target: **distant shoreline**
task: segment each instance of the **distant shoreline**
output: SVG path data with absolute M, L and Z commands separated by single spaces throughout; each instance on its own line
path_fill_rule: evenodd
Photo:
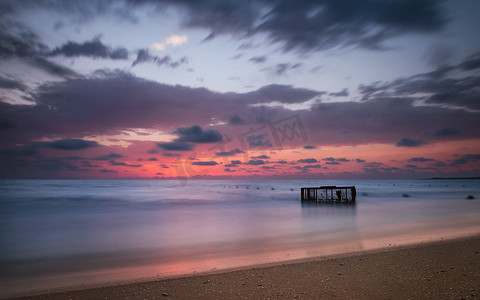
M 471 180 L 480 179 L 480 176 L 476 176 L 478 177 L 437 177 L 427 178 L 427 180 Z

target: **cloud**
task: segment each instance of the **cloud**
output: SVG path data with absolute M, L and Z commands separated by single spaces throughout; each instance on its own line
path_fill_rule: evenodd
M 276 101 L 284 103 L 301 103 L 316 97 L 320 97 L 322 95 L 326 92 L 312 90 L 308 89 L 298 88 L 294 88 L 290 85 L 284 85 L 272 84 L 264 86 L 253 92 L 248 93 L 244 96 L 251 98 L 258 99 L 257 101 L 261 103 L 267 103 L 271 102 Z
M 244 151 L 237 148 L 238 149 L 235 149 L 231 151 L 216 152 L 215 155 L 220 156 L 235 156 L 233 155 L 244 153 Z
M 14 58 L 18 58 L 27 64 L 35 67 L 51 75 L 63 77 L 70 77 L 76 75 L 76 73 L 68 68 L 59 65 L 45 59 L 48 48 L 48 46 L 40 42 L 34 33 L 24 28 L 19 29 L 18 26 L 13 25 L 8 28 L 2 23 L 0 23 L 0 60 L 8 60 Z M 21 32 L 17 34 L 13 33 L 15 29 Z
M 194 145 L 192 145 L 192 144 L 179 141 L 175 142 L 173 142 L 157 143 L 158 147 L 168 151 L 189 151 L 194 149 Z
M 303 146 L 303 148 L 308 150 L 312 149 L 316 149 L 318 147 L 311 145 L 307 145 Z
M 273 146 L 271 142 L 266 138 L 265 134 L 257 134 L 253 135 L 250 135 L 246 137 L 247 142 L 250 147 L 269 147 Z
M 323 96 L 325 92 L 282 85 L 269 85 L 248 93 L 221 93 L 205 89 L 163 84 L 136 77 L 131 74 L 120 71 L 98 71 L 93 74 L 42 85 L 30 94 L 36 105 L 13 105 L 0 102 L 0 149 L 12 149 L 17 144 L 28 145 L 31 141 L 46 138 L 77 136 L 90 136 L 94 134 L 111 134 L 127 128 L 185 128 L 185 124 L 196 124 L 201 128 L 211 123 L 212 117 L 221 120 L 228 120 L 234 114 L 242 117 L 243 126 L 232 126 L 232 122 L 215 127 L 216 134 L 212 132 L 210 141 L 220 141 L 220 130 L 232 136 L 245 133 L 244 127 L 252 128 L 259 123 L 267 130 L 253 130 L 245 135 L 245 145 L 267 148 L 279 145 L 272 135 L 266 134 L 273 128 L 283 147 L 302 147 L 307 141 L 295 139 L 295 135 L 282 135 L 285 125 L 284 119 L 292 116 L 292 112 L 282 107 L 259 107 L 251 106 L 276 100 L 285 103 L 300 103 Z M 431 144 L 437 141 L 458 141 L 466 139 L 478 138 L 478 112 L 461 109 L 455 109 L 442 105 L 418 105 L 426 91 L 436 91 L 439 78 L 448 79 L 450 73 L 438 69 L 433 73 L 421 74 L 390 82 L 360 88 L 361 97 L 366 95 L 363 101 L 326 103 L 319 102 L 307 109 L 295 112 L 296 119 L 300 120 L 309 144 L 319 147 L 323 145 L 355 145 L 373 143 L 396 144 L 400 136 Z M 193 138 L 202 140 L 201 136 L 184 134 L 182 145 L 169 144 L 187 150 L 192 150 L 194 145 L 188 145 Z M 453 129 L 460 134 L 445 134 L 445 129 Z M 421 89 L 415 83 L 415 77 L 419 79 Z M 301 127 L 295 126 L 297 137 Z M 202 129 L 203 135 L 210 131 Z M 424 86 L 433 86 L 429 90 Z M 470 75 L 472 80 L 477 77 Z
M 370 0 L 346 4 L 333 0 L 319 2 L 311 1 L 294 2 L 284 0 L 257 2 L 259 1 L 230 1 L 226 4 L 221 2 L 203 0 L 191 2 L 178 1 L 172 3 L 186 9 L 189 14 L 183 26 L 210 30 L 210 36 L 229 35 L 240 37 L 250 37 L 256 35 L 264 36 L 269 43 L 278 45 L 285 51 L 307 52 L 317 50 L 323 50 L 338 47 L 356 46 L 372 49 L 381 49 L 385 41 L 404 34 L 436 32 L 443 28 L 446 20 L 440 1 L 428 0 L 415 1 L 411 0 L 402 0 L 382 2 Z
M 263 71 L 267 71 L 271 72 L 275 75 L 277 76 L 281 76 L 288 72 L 289 71 L 297 69 L 301 67 L 303 65 L 300 63 L 281 63 L 271 67 L 262 69 Z
M 65 44 L 52 50 L 49 55 L 62 55 L 68 57 L 78 57 L 83 56 L 87 57 L 120 60 L 124 60 L 128 59 L 128 50 L 122 47 L 114 49 L 103 44 L 98 37 L 91 40 L 80 43 L 69 41 Z
M 175 134 L 179 135 L 178 141 L 182 142 L 199 143 L 212 143 L 219 142 L 223 141 L 223 137 L 218 131 L 211 129 L 203 130 L 199 125 L 195 125 L 190 127 L 184 128 L 179 128 L 175 130 Z
M 439 129 L 435 134 L 435 136 L 453 136 L 461 134 L 461 131 L 457 130 L 458 129 L 448 128 L 441 128 L 443 129 Z
M 348 162 L 351 160 L 344 158 L 338 158 L 329 157 L 321 159 L 324 161 L 333 162 L 337 162 L 339 163 L 344 162 Z
M 7 89 L 13 89 L 21 91 L 25 91 L 27 90 L 27 86 L 20 81 L 16 80 L 17 79 L 12 79 L 1 76 L 0 77 L 0 88 Z
M 409 159 L 408 162 L 425 162 L 436 161 L 436 160 L 431 158 L 417 157 L 413 157 Z
M 265 163 L 265 161 L 263 160 L 250 160 L 245 164 L 250 165 L 264 165 Z
M 96 147 L 101 146 L 97 143 L 98 142 L 79 139 L 61 139 L 63 140 L 58 140 L 51 142 L 42 142 L 42 144 L 49 148 L 61 150 L 82 150 L 94 147 Z
M 140 63 L 152 62 L 159 66 L 166 66 L 172 68 L 176 68 L 184 64 L 187 64 L 188 62 L 187 58 L 185 57 L 180 58 L 179 60 L 175 61 L 168 55 L 161 57 L 153 55 L 151 55 L 147 49 L 141 49 L 137 51 L 137 56 L 135 60 L 132 64 L 132 66 L 135 66 Z
M 267 60 L 266 56 L 256 56 L 251 58 L 248 60 L 257 64 L 263 63 L 267 61 Z
M 242 118 L 237 114 L 234 115 L 229 118 L 229 124 L 234 125 L 241 125 L 245 124 L 245 120 Z
M 216 161 L 194 161 L 196 162 L 192 162 L 192 165 L 209 166 L 219 165 L 218 164 Z
M 151 46 L 151 48 L 161 51 L 165 50 L 165 44 L 163 43 L 153 43 Z
M 306 159 L 300 159 L 296 161 L 299 163 L 314 163 L 318 161 L 314 158 L 308 158 Z
M 269 159 L 270 157 L 266 155 L 261 155 L 257 156 L 252 156 L 253 159 Z
M 333 93 L 329 93 L 330 96 L 337 97 L 345 97 L 349 96 L 349 94 L 348 89 L 345 88 L 343 89 L 339 92 Z
M 471 163 L 475 163 L 480 161 L 480 154 L 466 154 L 468 155 L 464 155 L 460 158 L 454 160 L 451 164 L 453 166 L 462 165 Z
M 140 164 L 129 164 L 122 162 L 110 161 L 109 164 L 113 166 L 122 166 L 138 168 L 138 167 L 142 167 L 142 165 Z
M 233 160 L 229 163 L 231 164 L 226 164 L 225 167 L 236 167 L 241 164 L 242 164 L 242 162 L 238 160 Z
M 66 15 L 75 22 L 82 23 L 90 21 L 97 17 L 103 18 L 112 16 L 133 22 L 138 22 L 137 9 L 154 8 L 156 12 L 168 11 L 164 7 L 171 6 L 180 11 L 185 17 L 181 25 L 187 28 L 196 28 L 208 31 L 207 41 L 219 36 L 224 35 L 246 40 L 255 37 L 262 37 L 265 43 L 277 46 L 284 51 L 292 51 L 303 53 L 345 47 L 361 47 L 367 49 L 384 49 L 386 41 L 406 34 L 431 33 L 441 31 L 447 22 L 446 12 L 440 0 L 397 0 L 387 1 L 367 0 L 347 4 L 334 0 L 318 1 L 301 1 L 276 0 L 268 1 L 232 0 L 227 2 L 206 0 L 191 1 L 175 0 L 160 2 L 151 0 L 118 2 L 112 1 L 93 2 L 89 1 L 67 2 L 59 1 L 13 1 L 3 4 L 0 13 L 11 15 L 34 9 L 45 9 Z M 170 41 L 174 46 L 185 41 L 184 36 L 170 36 Z
M 42 170 L 51 172 L 56 171 L 63 171 L 61 170 L 70 171 L 88 171 L 88 169 L 83 169 L 79 167 L 68 162 L 61 158 L 50 158 L 52 159 L 48 159 L 40 160 L 36 162 L 37 166 L 38 167 Z
M 168 37 L 167 37 L 164 42 L 158 43 L 153 43 L 150 47 L 150 48 L 161 51 L 165 50 L 166 46 L 166 45 L 170 45 L 174 47 L 178 46 L 187 42 L 189 38 L 185 35 L 172 35 Z
M 188 37 L 185 35 L 172 35 L 167 38 L 166 38 L 165 42 L 167 45 L 171 45 L 175 47 L 185 43 L 188 41 Z
M 408 138 L 401 138 L 396 144 L 396 146 L 401 147 L 418 147 L 424 144 L 424 142 L 419 140 L 416 140 Z
M 454 109 L 462 108 L 471 111 L 480 111 L 480 102 L 476 100 L 480 97 L 480 91 L 478 87 L 480 84 L 480 75 L 476 74 L 471 74 L 471 71 L 480 68 L 477 62 L 480 56 L 480 52 L 467 58 L 458 64 L 452 65 L 442 66 L 431 72 L 419 74 L 405 78 L 395 80 L 389 83 L 377 83 L 360 87 L 360 91 L 363 95 L 362 100 L 370 100 L 391 97 L 416 99 L 427 104 L 446 107 Z
M 115 153 L 110 153 L 110 154 L 99 156 L 91 159 L 94 160 L 104 161 L 111 160 L 117 158 L 122 158 L 125 156 Z

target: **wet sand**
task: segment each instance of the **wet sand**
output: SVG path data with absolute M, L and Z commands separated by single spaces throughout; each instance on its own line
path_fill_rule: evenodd
M 314 258 L 246 268 L 180 278 L 135 283 L 124 285 L 53 293 L 21 298 L 25 299 L 480 299 L 480 236 L 466 238 L 400 247 L 394 247 L 366 252 Z

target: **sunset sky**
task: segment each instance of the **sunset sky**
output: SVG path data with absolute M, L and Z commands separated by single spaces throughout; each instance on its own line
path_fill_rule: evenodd
M 326 0 L 322 1 L 290 0 L 182 0 L 66 1 L 58 0 L 14 1 L 0 0 L 0 178 L 208 178 L 317 179 L 427 178 L 432 177 L 480 176 L 480 0 Z

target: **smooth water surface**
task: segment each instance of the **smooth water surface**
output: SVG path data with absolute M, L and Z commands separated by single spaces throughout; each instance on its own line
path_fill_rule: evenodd
M 5 295 L 22 291 L 74 286 L 175 275 L 351 251 L 359 251 L 378 247 L 439 239 L 480 233 L 480 180 L 338 181 L 209 181 L 191 180 L 184 186 L 173 180 L 2 180 L 0 186 L 0 287 Z M 306 204 L 300 201 L 300 186 L 355 185 L 357 189 L 357 201 L 356 205 Z M 471 194 L 476 199 L 465 199 Z

